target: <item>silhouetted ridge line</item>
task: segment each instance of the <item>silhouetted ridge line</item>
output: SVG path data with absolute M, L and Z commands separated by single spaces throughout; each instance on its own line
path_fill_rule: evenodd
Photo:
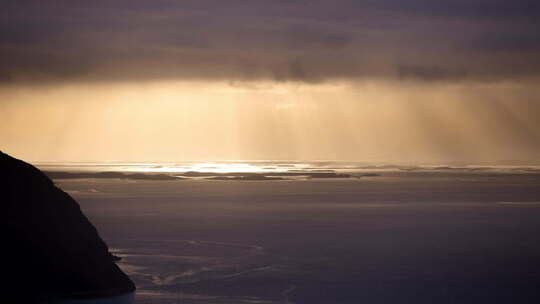
M 6 280 L 0 294 L 0 303 L 30 303 L 48 299 L 67 298 L 94 298 L 114 296 L 134 291 L 135 287 L 131 280 L 114 264 L 114 257 L 109 253 L 107 245 L 99 236 L 97 231 L 81 211 L 78 203 L 66 193 L 55 186 L 49 178 L 34 166 L 0 152 L 0 199 L 2 210 L 2 232 L 3 248 L 1 252 L 3 276 Z

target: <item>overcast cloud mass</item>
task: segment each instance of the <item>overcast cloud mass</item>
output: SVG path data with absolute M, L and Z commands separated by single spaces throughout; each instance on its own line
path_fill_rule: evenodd
M 331 79 L 415 79 L 425 81 L 457 81 L 466 80 L 493 81 L 537 78 L 540 73 L 540 2 L 533 0 L 464 0 L 442 1 L 420 0 L 374 0 L 370 1 L 348 0 L 322 1 L 284 0 L 262 1 L 218 0 L 168 1 L 84 1 L 5 1 L 0 12 L 0 79 L 4 84 L 31 81 L 115 80 L 190 79 L 223 79 L 319 82 Z

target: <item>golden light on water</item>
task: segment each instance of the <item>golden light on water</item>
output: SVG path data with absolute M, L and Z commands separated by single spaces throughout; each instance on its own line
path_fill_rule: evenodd
M 126 167 L 126 166 L 119 165 L 114 169 L 127 172 L 131 171 L 136 172 L 159 173 L 191 172 L 208 173 L 267 173 L 271 172 L 275 173 L 280 172 L 286 172 L 289 168 L 279 168 L 275 166 L 269 166 L 245 163 L 229 162 L 230 163 L 209 162 L 175 165 L 159 164 L 146 164 Z
M 265 169 L 262 167 L 249 164 L 241 163 L 203 163 L 201 164 L 196 164 L 192 166 L 193 171 L 200 172 L 230 173 L 239 172 L 255 173 L 268 172 L 283 172 L 287 170 L 273 168 L 269 169 Z

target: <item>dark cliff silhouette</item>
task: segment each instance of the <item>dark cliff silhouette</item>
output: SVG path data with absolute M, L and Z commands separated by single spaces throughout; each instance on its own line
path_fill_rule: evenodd
M 65 298 L 95 298 L 119 295 L 134 291 L 135 287 L 131 280 L 114 264 L 114 257 L 109 253 L 108 248 L 94 227 L 81 211 L 77 202 L 66 193 L 55 186 L 53 182 L 34 166 L 0 152 L 0 178 L 1 238 L 1 269 L 5 282 L 0 291 L 0 303 L 30 303 L 50 299 Z

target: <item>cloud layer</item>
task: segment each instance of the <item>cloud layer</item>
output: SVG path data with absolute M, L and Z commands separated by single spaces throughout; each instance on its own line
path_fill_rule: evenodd
M 4 84 L 24 82 L 107 81 L 157 80 L 161 79 L 256 80 L 318 82 L 337 79 L 411 79 L 425 81 L 479 81 L 536 79 L 540 74 L 540 5 L 539 1 L 465 0 L 441 1 L 417 0 L 406 1 L 390 0 L 366 1 L 341 0 L 333 1 L 276 0 L 272 1 L 208 0 L 186 1 L 7 1 L 0 12 L 0 82 Z

